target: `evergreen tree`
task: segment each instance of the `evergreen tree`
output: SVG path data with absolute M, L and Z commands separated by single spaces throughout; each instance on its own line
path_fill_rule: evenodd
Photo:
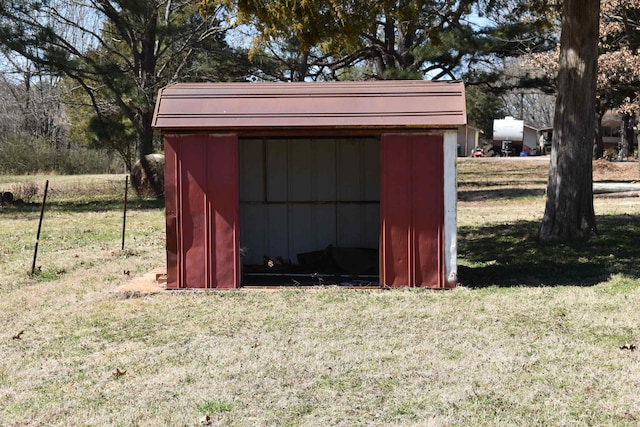
M 235 0 L 204 0 L 198 3 L 204 14 L 222 5 L 236 18 L 236 23 L 249 25 L 255 29 L 251 54 L 272 58 L 269 69 L 279 63 L 283 72 L 268 72 L 272 76 L 284 76 L 285 80 L 324 79 L 339 79 L 347 75 L 359 75 L 364 78 L 385 79 L 458 79 L 465 75 L 468 69 L 478 66 L 486 70 L 495 59 L 554 48 L 554 40 L 549 40 L 547 32 L 552 27 L 546 12 L 552 5 L 539 1 L 509 0 L 387 0 L 372 2 L 361 0 L 267 0 L 259 2 L 250 2 Z M 358 68 L 357 72 L 344 72 L 344 68 Z
M 0 2 L 0 43 L 4 49 L 25 57 L 53 75 L 63 76 L 75 82 L 75 87 L 83 90 L 96 116 L 96 123 L 112 124 L 114 119 L 132 128 L 137 155 L 146 170 L 145 155 L 154 152 L 154 135 L 151 124 L 156 95 L 160 87 L 188 76 L 204 80 L 216 74 L 204 71 L 212 68 L 212 60 L 202 53 L 205 48 L 219 47 L 221 51 L 226 48 L 222 34 L 226 30 L 221 16 L 214 14 L 202 18 L 193 2 L 185 0 L 81 0 L 76 2 L 15 0 L 11 2 Z M 235 68 L 230 78 L 239 77 L 242 73 Z M 164 190 L 156 185 L 156 194 L 161 195 Z M 225 54 L 233 54 L 229 49 Z

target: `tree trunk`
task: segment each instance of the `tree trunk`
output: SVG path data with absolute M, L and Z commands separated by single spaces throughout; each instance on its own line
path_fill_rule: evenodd
M 623 117 L 622 142 L 622 155 L 620 156 L 620 160 L 625 160 L 630 156 L 633 149 L 634 130 L 633 117 L 626 115 Z
M 604 156 L 604 147 L 602 129 L 602 123 L 603 113 L 598 112 L 596 117 L 595 136 L 595 142 L 593 150 L 593 159 L 599 159 Z
M 132 184 L 134 188 L 139 195 L 148 194 L 149 190 L 154 194 L 156 198 L 161 198 L 164 196 L 163 177 L 157 175 L 154 168 L 150 165 L 146 156 L 153 153 L 153 130 L 151 125 L 153 112 L 149 111 L 140 113 L 140 120 L 138 134 L 137 155 L 146 180 L 150 189 L 145 189 L 142 182 L 137 181 L 132 175 Z
M 164 196 L 163 177 L 158 176 L 149 163 L 146 156 L 154 152 L 152 123 L 153 115 L 153 98 L 148 98 L 139 107 L 136 115 L 138 135 L 137 155 L 149 185 L 156 198 L 160 198 Z M 157 57 L 155 50 L 158 33 L 158 9 L 149 3 L 149 8 L 145 16 L 149 20 L 145 28 L 141 40 L 138 64 L 139 69 L 138 74 L 139 81 L 144 94 L 155 94 L 156 86 L 156 76 L 155 76 Z M 137 193 L 141 194 L 145 192 L 141 183 L 132 178 L 132 184 Z
M 588 237 L 596 231 L 596 225 L 593 204 L 592 173 L 592 153 L 594 140 L 596 75 L 597 67 L 600 0 L 565 0 L 563 7 L 562 29 L 558 81 L 558 94 L 556 105 L 546 205 L 539 236 L 542 241 L 565 240 Z

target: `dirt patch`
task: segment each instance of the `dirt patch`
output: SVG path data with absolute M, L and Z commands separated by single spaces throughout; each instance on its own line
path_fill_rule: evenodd
M 549 168 L 549 156 L 544 156 L 525 158 L 510 158 L 458 159 L 458 190 L 459 200 L 474 201 L 493 199 L 512 199 L 526 197 L 533 197 L 543 195 L 546 188 Z M 611 162 L 604 160 L 593 161 L 593 182 L 636 182 L 640 181 L 640 169 L 637 161 Z
M 638 181 L 640 178 L 640 171 L 638 163 L 634 161 L 618 162 L 612 162 L 602 159 L 593 162 L 593 181 Z
M 126 283 L 118 287 L 116 293 L 121 294 L 127 297 L 136 296 L 142 296 L 162 292 L 166 290 L 166 285 L 157 280 L 158 271 L 145 274 L 143 276 L 137 277 Z

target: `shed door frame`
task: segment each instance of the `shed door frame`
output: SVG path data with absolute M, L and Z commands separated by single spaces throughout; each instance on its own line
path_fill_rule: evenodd
M 245 260 L 251 265 L 262 264 L 263 257 L 282 258 L 297 264 L 297 254 L 325 250 L 328 246 L 379 249 L 380 151 L 378 137 L 298 137 L 292 138 L 274 137 L 270 138 L 240 138 L 240 192 L 241 244 L 248 250 Z M 379 262 L 375 261 L 371 269 L 377 270 Z

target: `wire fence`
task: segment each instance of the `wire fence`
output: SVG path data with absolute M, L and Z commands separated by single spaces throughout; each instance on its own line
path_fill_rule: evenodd
M 124 200 L 125 187 L 127 187 L 128 175 L 119 174 L 117 175 L 92 175 L 70 176 L 32 176 L 0 177 L 0 188 L 1 202 L 4 207 L 15 206 L 21 206 L 33 204 L 39 204 L 43 197 L 46 182 L 49 181 L 47 200 L 53 204 L 61 204 L 66 203 L 70 204 L 91 201 L 107 201 L 120 202 Z
M 89 176 L 58 176 L 46 177 L 34 176 L 0 177 L 0 211 L 22 213 L 30 216 L 35 215 L 39 210 L 39 220 L 31 270 L 31 275 L 35 273 L 43 219 L 47 210 L 74 211 L 83 210 L 121 212 L 121 250 L 125 250 L 126 224 L 129 195 L 129 175 L 93 175 Z

